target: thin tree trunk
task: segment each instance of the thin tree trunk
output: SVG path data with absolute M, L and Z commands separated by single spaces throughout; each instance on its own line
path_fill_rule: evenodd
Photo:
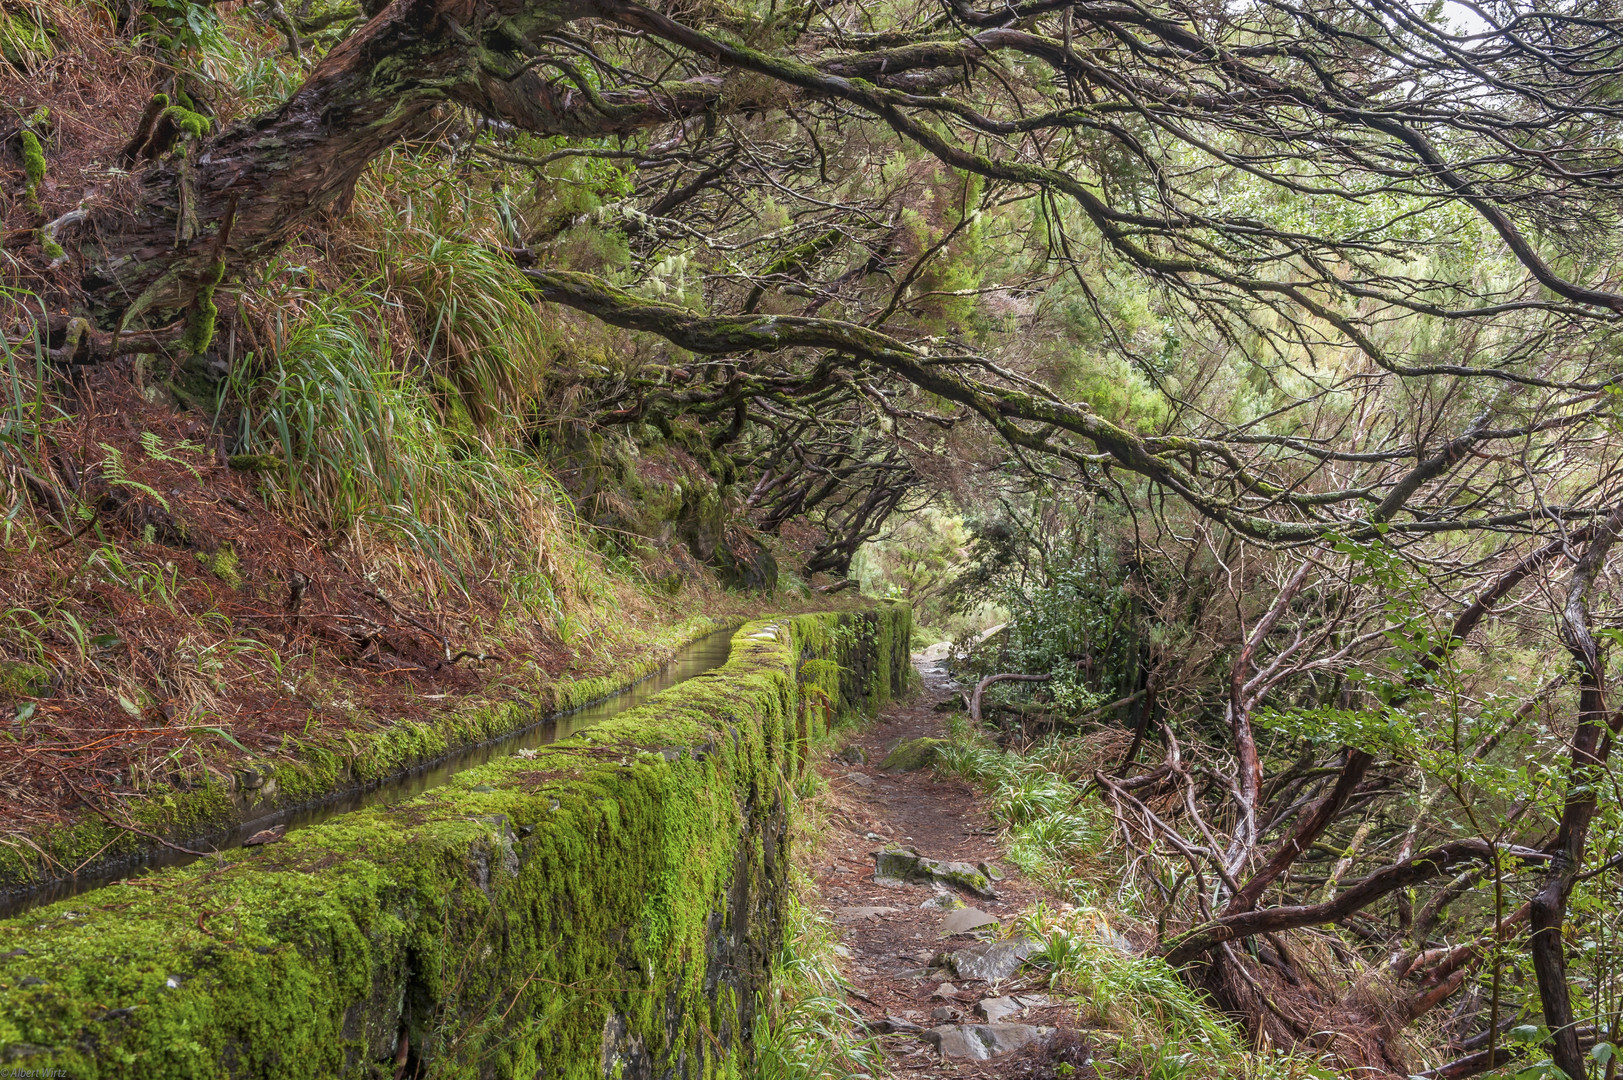
M 1567 795 L 1556 837 L 1548 849 L 1553 861 L 1532 900 L 1531 952 L 1546 1024 L 1552 1033 L 1554 1063 L 1575 1080 L 1584 1076 L 1587 1070 L 1572 1011 L 1562 934 L 1570 895 L 1583 861 L 1587 833 L 1596 808 L 1595 784 L 1611 740 L 1602 741 L 1609 722 L 1615 733 L 1620 718 L 1608 716 L 1603 658 L 1589 626 L 1588 594 L 1623 523 L 1622 504 L 1610 514 L 1575 567 L 1562 615 L 1562 638 L 1578 669 L 1580 684 L 1578 724 L 1573 736 L 1566 786 Z

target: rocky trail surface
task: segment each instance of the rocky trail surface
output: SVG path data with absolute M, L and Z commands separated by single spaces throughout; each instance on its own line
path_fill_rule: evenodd
M 872 1031 L 879 1032 L 888 1065 L 897 1075 L 1043 1079 L 1092 1077 L 1086 1039 L 1076 1028 L 1077 1007 L 1048 994 L 1042 973 L 1023 964 L 1038 943 L 1017 933 L 1016 918 L 1043 897 L 1042 890 L 1002 862 L 995 829 L 967 783 L 918 767 L 925 740 L 945 735 L 944 714 L 934 707 L 955 697 L 953 684 L 931 653 L 914 657 L 926 684 L 922 696 L 885 708 L 872 728 L 856 736 L 823 766 L 831 811 L 815 869 L 817 885 L 837 927 L 853 1002 Z

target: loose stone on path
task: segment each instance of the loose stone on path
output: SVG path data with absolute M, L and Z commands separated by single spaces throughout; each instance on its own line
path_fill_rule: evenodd
M 976 1013 L 989 1023 L 997 1023 L 1017 1014 L 1024 1010 L 1018 998 L 990 998 L 981 1000 L 975 1007 Z
M 899 912 L 900 908 L 883 906 L 855 906 L 837 909 L 834 915 L 834 921 L 838 924 L 845 925 L 874 919 Z
M 969 907 L 954 911 L 943 920 L 941 926 L 941 936 L 948 937 L 967 933 L 973 930 L 988 926 L 1001 926 L 1000 921 L 997 917 L 973 907 Z
M 941 1025 L 925 1031 L 922 1036 L 942 1057 L 984 1061 L 1019 1049 L 1049 1037 L 1055 1029 L 1021 1024 L 992 1023 L 984 1024 Z

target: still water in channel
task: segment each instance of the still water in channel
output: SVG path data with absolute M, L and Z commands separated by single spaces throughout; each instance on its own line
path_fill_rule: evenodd
M 371 785 L 344 790 L 327 797 L 245 820 L 240 826 L 183 846 L 227 852 L 261 830 L 283 825 L 289 832 L 366 808 L 400 802 L 448 782 L 456 774 L 518 751 L 555 742 L 649 701 L 659 693 L 686 680 L 710 674 L 726 663 L 731 651 L 732 629 L 707 635 L 682 649 L 665 666 L 619 693 L 566 713 L 558 714 L 497 739 L 469 747 Z M 199 857 L 160 847 L 138 860 L 127 860 L 0 896 L 0 917 L 13 916 L 39 906 L 88 892 L 148 869 L 186 865 Z

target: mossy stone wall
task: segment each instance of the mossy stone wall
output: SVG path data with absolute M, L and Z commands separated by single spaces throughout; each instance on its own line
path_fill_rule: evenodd
M 293 834 L 284 842 L 113 886 L 0 924 L 0 1065 L 72 1077 L 187 1078 L 393 1077 L 397 1074 L 445 1077 L 723 1077 L 739 1075 L 748 1060 L 755 1005 L 780 938 L 791 786 L 806 766 L 806 742 L 851 709 L 873 709 L 906 688 L 910 613 L 898 604 L 870 614 L 813 615 L 749 624 L 736 635 L 731 662 L 561 743 L 464 772 L 450 784 L 393 807 L 357 812 Z

